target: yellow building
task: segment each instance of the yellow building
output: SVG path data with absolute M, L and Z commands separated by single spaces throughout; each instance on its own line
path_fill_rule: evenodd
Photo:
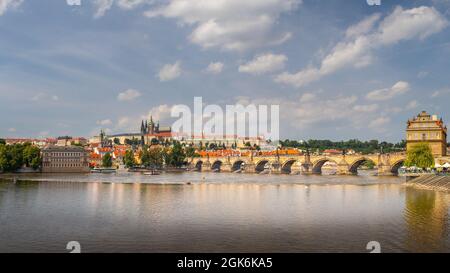
M 447 152 L 447 128 L 444 124 L 441 118 L 436 115 L 429 115 L 426 111 L 422 111 L 418 116 L 412 119 L 408 120 L 407 127 L 407 150 L 418 143 L 424 142 L 429 144 L 433 154 L 436 157 L 446 156 Z

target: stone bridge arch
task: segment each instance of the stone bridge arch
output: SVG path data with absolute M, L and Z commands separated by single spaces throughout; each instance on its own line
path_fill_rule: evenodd
M 358 172 L 358 168 L 366 162 L 371 162 L 376 166 L 377 166 L 377 162 L 371 158 L 369 157 L 361 157 L 354 160 L 354 161 L 349 164 L 349 173 L 353 174 L 357 174 Z
M 321 174 L 322 172 L 322 168 L 325 163 L 330 162 L 335 163 L 336 165 L 338 164 L 337 161 L 331 158 L 328 158 L 324 157 L 326 158 L 321 158 L 314 161 L 312 165 L 312 173 L 315 174 Z
M 265 170 L 265 166 L 271 162 L 267 159 L 263 159 L 259 161 L 255 164 L 255 171 L 256 173 L 260 173 L 264 171 Z
M 198 161 L 193 164 L 195 164 L 194 167 L 195 170 L 201 172 L 202 170 L 203 162 L 202 160 L 198 160 Z
M 292 172 L 292 166 L 299 161 L 296 159 L 291 159 L 293 158 L 289 159 L 288 159 L 281 164 L 281 173 L 284 174 L 291 174 Z
M 232 164 L 231 171 L 234 172 L 241 170 L 245 167 L 245 161 L 240 159 L 235 161 Z
M 211 171 L 220 172 L 221 170 L 221 166 L 222 168 L 223 162 L 220 160 L 216 160 L 211 166 Z
M 399 169 L 403 166 L 406 159 L 398 159 L 397 161 L 392 164 L 391 165 L 390 172 L 394 175 L 398 175 L 399 171 Z

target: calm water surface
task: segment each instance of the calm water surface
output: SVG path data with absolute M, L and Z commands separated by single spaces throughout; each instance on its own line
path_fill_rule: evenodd
M 199 173 L 166 174 L 158 176 L 145 176 L 138 174 L 121 173 L 116 174 L 60 175 L 24 175 L 16 184 L 0 179 L 0 252 L 68 252 L 65 248 L 68 241 L 79 241 L 83 252 L 367 252 L 366 245 L 369 241 L 379 241 L 384 252 L 450 252 L 449 225 L 450 194 L 404 187 L 402 178 L 388 177 L 376 177 L 365 174 L 358 176 L 306 176 Z

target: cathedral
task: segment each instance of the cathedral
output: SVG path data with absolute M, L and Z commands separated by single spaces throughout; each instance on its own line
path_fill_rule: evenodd
M 148 136 L 158 139 L 162 137 L 162 138 L 171 137 L 171 127 L 160 127 L 159 122 L 159 121 L 155 124 L 152 117 L 151 115 L 149 121 L 145 120 L 142 120 L 141 125 L 140 133 L 141 137 L 141 143 L 144 144 L 149 142 Z

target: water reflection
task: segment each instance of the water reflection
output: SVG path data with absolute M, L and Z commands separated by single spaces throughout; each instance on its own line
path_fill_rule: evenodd
M 411 188 L 406 188 L 406 197 L 405 218 L 408 229 L 406 241 L 407 249 L 412 252 L 426 252 L 449 251 L 446 244 L 448 240 L 448 228 L 449 224 L 448 220 L 449 202 L 449 197 L 446 193 L 424 190 L 419 190 Z
M 384 252 L 424 252 L 449 251 L 448 216 L 449 197 L 445 194 L 405 188 L 399 178 L 385 178 L 369 176 L 328 177 L 318 176 L 271 176 L 216 174 L 182 174 L 148 178 L 139 176 L 46 176 L 28 177 L 39 181 L 14 183 L 0 181 L 0 252 L 65 252 L 65 243 L 72 240 L 81 241 L 84 251 L 91 252 L 334 252 L 366 252 L 365 245 L 370 241 L 379 241 Z

